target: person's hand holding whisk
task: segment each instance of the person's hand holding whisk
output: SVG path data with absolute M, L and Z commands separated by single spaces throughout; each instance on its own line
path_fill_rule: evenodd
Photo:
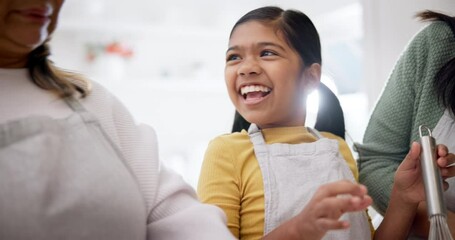
M 400 218 L 403 219 L 409 219 L 409 221 L 401 221 L 398 223 L 394 221 L 382 222 L 375 235 L 375 239 L 406 239 L 413 225 L 413 221 L 418 215 L 419 211 L 425 212 L 425 217 L 424 221 L 428 224 L 428 217 L 426 214 L 426 207 L 422 208 L 421 206 L 425 206 L 426 196 L 421 164 L 422 150 L 421 144 L 414 142 L 405 158 L 399 166 L 395 173 L 394 182 L 391 194 L 390 202 L 384 220 Z M 455 176 L 455 167 L 450 166 L 455 162 L 455 155 L 449 152 L 445 145 L 440 144 L 436 146 L 436 151 L 437 165 L 440 169 L 441 175 L 444 180 L 451 177 Z M 443 180 L 443 187 L 445 191 L 448 187 L 448 183 Z M 429 226 L 426 226 L 424 231 L 428 235 Z M 382 231 L 382 229 L 388 228 L 389 231 Z M 390 231 L 390 228 L 397 230 L 395 231 Z M 391 233 L 395 234 L 393 236 L 389 235 Z
M 452 166 L 454 162 L 455 156 L 449 152 L 445 145 L 436 145 L 436 141 L 432 136 L 430 129 L 423 125 L 419 127 L 421 147 L 418 143 L 413 143 L 410 152 L 403 162 L 399 167 L 395 176 L 395 181 L 394 190 L 396 187 L 395 195 L 410 197 L 404 201 L 414 205 L 412 202 L 419 201 L 424 197 L 419 207 L 416 212 L 417 216 L 413 218 L 419 222 L 419 218 L 422 218 L 421 209 L 426 208 L 427 215 L 425 219 L 429 219 L 430 224 L 429 231 L 429 239 L 434 240 L 438 239 L 445 240 L 453 240 L 451 233 L 447 223 L 448 212 L 443 193 L 449 186 L 446 179 L 454 176 L 455 171 Z M 408 164 L 408 159 L 416 159 L 413 162 L 418 164 Z M 426 130 L 428 133 L 427 137 L 422 133 Z M 422 197 L 422 185 L 425 194 Z M 449 220 L 454 217 L 449 215 Z
M 405 202 L 412 204 L 417 204 L 425 200 L 425 192 L 423 184 L 420 161 L 421 151 L 421 147 L 419 143 L 415 142 L 411 145 L 410 151 L 396 171 L 395 175 L 394 188 L 400 193 L 395 193 L 402 197 Z M 440 143 L 436 148 L 437 162 L 443 181 L 443 187 L 445 191 L 449 186 L 445 179 L 455 176 L 455 166 L 451 166 L 455 163 L 455 156 L 453 153 L 449 153 L 447 147 Z

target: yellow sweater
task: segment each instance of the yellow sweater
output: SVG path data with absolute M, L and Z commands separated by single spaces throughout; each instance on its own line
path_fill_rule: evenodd
M 263 180 L 260 168 L 254 152 L 253 146 L 246 131 L 239 133 L 227 134 L 218 137 L 211 141 L 206 152 L 198 185 L 198 194 L 201 201 L 207 203 L 216 205 L 223 209 L 227 216 L 229 229 L 238 239 L 259 239 L 263 236 L 264 224 L 264 195 Z M 316 137 L 309 133 L 305 127 L 288 127 L 286 128 L 277 128 L 263 129 L 262 133 L 267 144 L 280 143 L 296 144 L 317 141 Z M 339 144 L 340 152 L 351 169 L 356 180 L 358 179 L 358 174 L 356 163 L 348 146 L 344 140 L 330 133 L 321 133 L 325 137 L 338 140 Z

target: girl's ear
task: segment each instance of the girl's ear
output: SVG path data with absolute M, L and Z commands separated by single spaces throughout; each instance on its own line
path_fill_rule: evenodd
M 308 67 L 305 71 L 306 71 L 305 75 L 306 75 L 307 86 L 312 91 L 318 88 L 320 82 L 321 76 L 321 65 L 317 63 L 313 63 L 312 65 Z

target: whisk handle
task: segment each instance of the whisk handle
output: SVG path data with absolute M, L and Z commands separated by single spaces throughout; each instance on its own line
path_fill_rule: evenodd
M 431 136 L 431 132 L 428 128 L 424 126 L 420 126 L 419 131 L 420 131 L 421 155 L 421 163 L 422 175 L 424 182 L 425 192 L 428 211 L 429 217 L 437 214 L 446 216 L 446 206 L 444 201 L 443 194 L 442 180 L 439 169 L 436 162 L 436 146 L 435 139 Z M 422 136 L 422 128 L 426 128 L 430 134 L 427 136 Z

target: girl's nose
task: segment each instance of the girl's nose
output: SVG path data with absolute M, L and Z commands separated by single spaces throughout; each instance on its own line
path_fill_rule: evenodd
M 240 66 L 238 70 L 238 75 L 243 76 L 257 75 L 263 72 L 258 62 L 254 59 L 244 59 Z

